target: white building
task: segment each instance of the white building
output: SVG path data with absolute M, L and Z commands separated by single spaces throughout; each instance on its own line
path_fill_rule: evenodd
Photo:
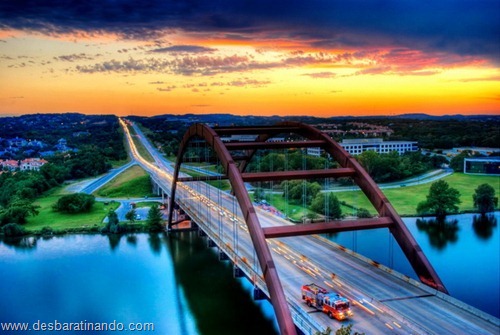
M 393 151 L 397 151 L 401 155 L 407 152 L 414 152 L 418 150 L 417 142 L 413 141 L 385 141 L 380 138 L 375 138 L 371 139 L 349 139 L 343 140 L 340 144 L 346 151 L 352 155 L 356 155 L 360 154 L 365 151 L 374 151 L 378 153 L 388 153 Z
M 417 142 L 413 141 L 385 141 L 380 138 L 372 138 L 370 139 L 346 139 L 339 143 L 349 154 L 354 155 L 358 155 L 366 151 L 374 151 L 378 153 L 388 153 L 393 151 L 397 151 L 400 156 L 406 152 L 414 152 L 418 150 Z M 314 156 L 320 156 L 321 152 L 320 148 L 307 148 L 307 154 Z

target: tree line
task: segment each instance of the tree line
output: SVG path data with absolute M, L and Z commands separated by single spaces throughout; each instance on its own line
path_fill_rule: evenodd
M 105 173 L 112 167 L 111 160 L 121 160 L 127 157 L 119 124 L 116 116 L 84 116 L 79 114 L 59 115 L 44 115 L 40 114 L 6 120 L 12 135 L 23 137 L 43 135 L 36 132 L 38 128 L 45 129 L 44 140 L 53 139 L 55 135 L 68 134 L 76 129 L 89 131 L 91 136 L 76 137 L 70 136 L 69 139 L 79 144 L 76 151 L 69 151 L 45 158 L 50 162 L 43 165 L 39 171 L 3 171 L 0 175 L 0 226 L 10 223 L 22 224 L 26 222 L 27 216 L 38 214 L 38 207 L 32 204 L 36 198 L 52 188 L 61 185 L 64 181 L 96 176 Z M 48 129 L 47 124 L 52 125 L 54 129 Z M 52 130 L 53 134 L 49 135 Z

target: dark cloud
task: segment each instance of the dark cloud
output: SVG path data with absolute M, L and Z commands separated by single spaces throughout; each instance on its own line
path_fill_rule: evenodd
M 225 73 L 240 72 L 279 67 L 283 67 L 285 65 L 279 62 L 273 63 L 260 63 L 253 60 L 247 56 L 240 56 L 236 55 L 228 56 L 205 56 L 187 56 L 168 59 L 151 58 L 141 59 L 130 58 L 123 61 L 113 59 L 99 63 L 87 65 L 79 65 L 75 67 L 76 71 L 83 73 L 142 73 L 167 72 L 187 76 L 212 76 L 218 74 Z
M 58 0 L 17 0 L 13 1 L 0 1 L 0 29 L 20 29 L 54 35 L 63 33 L 98 34 L 105 32 L 117 34 L 124 38 L 143 40 L 161 39 L 165 32 L 179 29 L 207 36 L 242 40 L 255 39 L 267 40 L 282 39 L 298 41 L 319 48 L 349 48 L 386 46 L 395 47 L 399 46 L 427 51 L 442 51 L 459 55 L 486 56 L 496 61 L 500 60 L 500 0 L 442 0 L 436 1 L 402 0 L 333 0 L 329 1 L 313 0 L 309 1 L 289 0 L 266 1 L 262 0 L 242 2 L 238 1 L 172 0 L 144 0 L 140 2 L 133 0 L 74 0 L 70 2 Z
M 55 60 L 62 61 L 72 62 L 76 61 L 87 60 L 93 60 L 100 55 L 93 56 L 83 53 L 79 53 L 81 54 L 75 54 L 65 55 L 54 57 Z
M 174 46 L 173 46 L 161 48 L 151 50 L 150 52 L 159 53 L 210 53 L 216 51 L 216 49 L 201 46 L 191 45 L 176 45 Z
M 157 90 L 163 92 L 169 92 L 177 88 L 175 85 L 171 85 L 173 86 L 162 87 L 158 87 Z
M 163 61 L 154 59 L 144 60 L 138 60 L 131 58 L 124 61 L 112 60 L 94 64 L 92 65 L 80 65 L 76 66 L 76 71 L 83 73 L 90 73 L 109 72 L 113 73 L 130 72 L 138 72 L 147 73 L 155 71 L 161 71 L 168 67 L 168 61 Z
M 237 80 L 227 83 L 228 86 L 241 87 L 262 87 L 267 85 L 271 83 L 270 81 L 259 81 L 259 80 L 244 78 L 246 79 Z
M 337 75 L 335 73 L 331 72 L 319 72 L 315 73 L 311 73 L 303 74 L 303 76 L 308 76 L 312 78 L 319 78 L 324 79 L 333 78 Z
M 469 82 L 486 81 L 499 81 L 500 83 L 500 76 L 492 76 L 488 77 L 484 77 L 470 78 L 459 80 L 462 82 Z
M 391 72 L 392 68 L 391 66 L 378 66 L 376 67 L 372 67 L 362 70 L 356 72 L 355 74 L 358 75 L 365 75 L 369 74 L 373 75 L 378 74 L 382 74 L 386 73 Z

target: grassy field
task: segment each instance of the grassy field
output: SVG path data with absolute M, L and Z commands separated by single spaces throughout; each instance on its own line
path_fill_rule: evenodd
M 491 185 L 496 191 L 497 197 L 500 193 L 500 177 L 496 176 L 490 176 L 468 175 L 461 173 L 455 173 L 451 175 L 443 178 L 450 186 L 459 190 L 462 203 L 459 205 L 460 211 L 470 211 L 474 210 L 472 196 L 479 185 L 485 183 Z M 425 200 L 432 182 L 421 185 L 404 187 L 382 190 L 392 204 L 400 215 L 415 215 L 418 203 Z M 340 200 L 357 207 L 363 207 L 375 214 L 375 211 L 365 196 L 358 190 L 353 192 L 336 192 L 335 194 Z
M 95 192 L 96 196 L 111 198 L 121 198 L 138 197 L 151 196 L 151 183 L 149 175 L 139 166 L 134 165 L 119 175 L 104 186 Z
M 462 202 L 459 206 L 459 211 L 474 211 L 472 196 L 479 185 L 485 183 L 494 187 L 496 191 L 496 195 L 500 196 L 500 177 L 496 176 L 488 176 L 468 175 L 461 173 L 455 173 L 443 179 L 452 187 L 456 188 L 461 194 L 460 198 Z M 398 213 L 403 216 L 416 216 L 416 208 L 418 203 L 425 200 L 432 182 L 427 184 L 387 189 L 382 190 Z M 300 220 L 304 213 L 309 214 L 309 210 L 304 210 L 302 206 L 291 204 L 286 205 L 285 199 L 279 194 L 268 194 L 265 198 L 271 204 L 294 220 Z M 367 197 L 360 191 L 333 192 L 333 194 L 341 201 L 356 208 L 365 208 L 372 214 L 377 214 Z M 347 206 L 342 206 L 342 213 L 345 215 L 355 215 L 355 209 Z M 251 197 L 253 201 L 253 195 Z
M 109 210 L 117 208 L 119 204 L 114 202 L 110 203 L 107 205 L 101 202 L 96 202 L 93 206 L 92 211 L 88 213 L 72 214 L 66 214 L 53 211 L 52 207 L 65 192 L 63 188 L 57 188 L 52 190 L 44 196 L 38 199 L 34 204 L 40 206 L 38 215 L 33 217 L 28 217 L 28 221 L 25 225 L 25 228 L 30 231 L 39 230 L 46 226 L 48 226 L 55 230 L 61 230 L 79 228 L 87 228 L 96 225 L 100 227 L 102 226 L 102 222 Z

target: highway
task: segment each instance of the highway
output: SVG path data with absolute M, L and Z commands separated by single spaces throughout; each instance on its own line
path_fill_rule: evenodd
M 375 266 L 370 261 L 316 235 L 268 240 L 286 297 L 293 316 L 297 315 L 308 320 L 308 325 L 297 324 L 305 334 L 312 334 L 318 330 L 325 330 L 328 326 L 335 331 L 343 325 L 353 323 L 353 332 L 369 334 L 499 334 L 500 320 L 407 277 L 380 266 Z M 188 184 L 179 183 L 176 200 L 187 213 L 226 251 L 237 265 L 250 269 L 253 274 L 249 276 L 261 283 L 260 268 L 244 221 L 241 216 L 237 202 L 231 195 L 202 182 L 192 182 Z M 301 300 L 300 286 L 313 283 L 338 292 L 351 300 L 354 316 L 347 321 L 341 322 L 329 319 L 327 315 L 306 306 Z M 140 157 L 125 125 L 122 121 L 132 154 L 137 161 L 168 194 L 170 191 L 173 168 L 148 142 L 138 128 L 134 126 L 139 138 L 155 159 L 155 164 L 149 163 Z M 264 211 L 257 210 L 262 227 L 285 225 L 291 223 Z

